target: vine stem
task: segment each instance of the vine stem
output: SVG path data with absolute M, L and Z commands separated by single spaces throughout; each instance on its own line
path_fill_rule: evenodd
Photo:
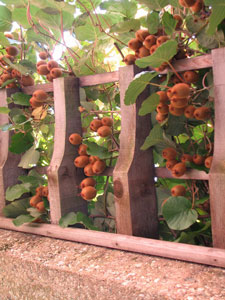
M 185 81 L 184 80 L 178 73 L 170 62 L 168 60 L 168 64 L 169 66 L 175 74 L 179 80 L 182 80 L 180 81 L 184 83 Z

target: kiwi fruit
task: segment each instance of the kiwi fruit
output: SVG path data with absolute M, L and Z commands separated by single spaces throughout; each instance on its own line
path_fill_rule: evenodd
M 193 71 L 186 71 L 185 73 L 184 71 L 183 77 L 186 82 L 191 84 L 192 83 L 196 83 L 198 81 L 199 77 L 197 72 Z
M 53 68 L 58 68 L 59 66 L 57 62 L 53 60 L 50 60 L 49 62 L 48 60 L 47 67 L 50 72 Z
M 95 174 L 93 171 L 92 166 L 94 166 L 90 163 L 88 164 L 84 167 L 84 174 L 87 176 L 94 176 Z
M 181 157 L 181 162 L 185 163 L 188 162 L 192 162 L 192 155 L 188 154 L 183 154 Z
M 162 123 L 165 119 L 166 121 L 167 115 L 162 115 L 161 113 L 157 113 L 155 119 L 156 117 L 156 121 L 159 123 Z
M 179 84 L 175 84 L 172 88 L 171 90 L 172 94 L 172 97 L 175 98 L 187 98 L 189 96 L 190 92 L 190 86 L 188 84 L 184 83 L 177 83 Z
M 158 36 L 156 43 L 157 47 L 161 46 L 162 44 L 169 40 L 169 37 L 167 36 L 160 36 L 159 38 Z
M 210 156 L 206 158 L 204 162 L 205 167 L 209 169 L 210 169 L 212 162 L 213 156 Z
M 160 103 L 157 107 L 156 109 L 158 113 L 162 114 L 163 115 L 167 115 L 169 111 L 169 108 L 167 104 Z
M 96 183 L 95 179 L 88 177 L 90 178 L 86 178 L 82 180 L 79 187 L 81 188 L 79 189 L 82 189 L 87 186 L 93 186 L 93 188 L 96 184 Z
M 97 132 L 100 137 L 106 137 L 111 135 L 112 133 L 112 129 L 108 126 L 102 126 L 98 128 Z
M 175 177 L 180 177 L 184 175 L 186 171 L 186 167 L 185 163 L 179 162 L 181 163 L 176 164 L 172 169 L 172 175 Z
M 75 158 L 74 163 L 74 165 L 78 168 L 83 168 L 87 165 L 89 164 L 89 157 L 85 155 L 81 156 L 79 156 Z
M 85 144 L 81 144 L 78 149 L 78 154 L 81 155 L 89 155 L 87 154 L 87 150 L 88 146 Z
M 34 84 L 34 79 L 29 75 L 22 75 L 21 78 L 21 84 L 24 86 L 33 86 Z
M 103 117 L 101 121 L 103 126 L 107 126 L 111 127 L 113 124 L 113 119 L 109 117 Z
M 196 108 L 195 106 L 191 105 L 190 105 L 186 107 L 184 113 L 185 117 L 188 118 L 194 118 L 194 112 Z
M 129 54 L 125 56 L 123 61 L 125 61 L 123 62 L 127 65 L 133 65 L 134 64 L 136 60 L 136 56 L 132 54 Z
M 43 51 L 39 53 L 39 58 L 43 60 L 47 59 L 48 55 L 47 52 Z
M 97 119 L 95 119 L 91 121 L 90 124 L 90 129 L 95 132 L 97 132 L 98 128 L 99 128 L 103 125 L 101 120 Z
M 176 14 L 174 15 L 173 16 L 173 17 L 177 22 L 175 29 L 177 30 L 180 29 L 183 23 L 183 20 L 181 16 Z
M 92 186 L 87 186 L 83 188 L 81 192 L 81 196 L 83 199 L 88 201 L 93 199 L 93 197 L 94 199 L 97 193 L 96 189 Z
M 184 186 L 182 185 L 178 185 L 174 186 L 171 190 L 171 195 L 174 197 L 180 196 L 184 196 L 186 194 L 186 190 Z
M 162 152 L 162 155 L 164 159 L 169 160 L 173 160 L 175 159 L 177 155 L 177 151 L 173 148 L 169 147 L 170 148 L 164 148 Z
M 193 155 L 192 159 L 193 161 L 196 165 L 203 165 L 205 159 L 204 156 L 198 155 L 200 154 L 197 154 Z
M 92 164 L 92 169 L 94 173 L 98 175 L 102 173 L 105 169 L 106 168 L 106 164 L 105 162 L 101 160 L 98 160 Z
M 137 31 L 136 31 L 135 35 L 137 40 L 138 39 L 140 42 L 143 42 L 147 36 L 151 35 L 150 34 L 148 30 L 141 29 Z
M 142 42 L 141 42 L 136 38 L 131 39 L 128 43 L 128 47 L 133 50 L 135 51 L 139 49 L 141 46 L 142 48 Z
M 174 98 L 172 97 L 171 101 L 171 105 L 176 108 L 184 108 L 184 107 L 186 108 L 188 104 L 188 99 L 186 98 Z
M 33 97 L 38 101 L 44 101 L 48 98 L 48 94 L 43 90 L 37 90 L 33 93 Z
M 42 202 L 37 203 L 36 207 L 39 212 L 44 213 L 46 210 L 44 205 L 44 201 L 40 201 Z
M 37 204 L 41 201 L 42 201 L 41 197 L 39 195 L 35 195 L 31 197 L 29 201 L 30 205 L 30 206 L 35 207 L 36 207 Z
M 156 44 L 156 37 L 153 35 L 148 35 L 145 39 L 143 43 L 143 46 L 146 46 L 144 47 L 150 50 L 152 46 Z
M 80 134 L 76 133 L 74 133 L 70 135 L 69 138 L 69 142 L 73 145 L 78 145 L 82 143 L 82 136 L 81 138 Z
M 166 168 L 171 171 L 174 166 L 178 163 L 178 161 L 174 159 L 170 160 L 169 159 L 166 163 Z
M 46 75 L 50 72 L 49 71 L 46 64 L 42 64 L 44 65 L 39 65 L 37 68 L 37 70 L 38 74 L 42 75 Z
M 211 115 L 211 111 L 209 107 L 199 107 L 201 108 L 196 108 L 194 112 L 194 118 L 198 120 L 205 120 L 209 119 Z
M 19 53 L 19 49 L 17 47 L 13 46 L 8 46 L 10 47 L 6 47 L 6 51 L 8 55 L 13 56 L 17 56 Z
M 54 78 L 58 78 L 62 76 L 62 70 L 59 68 L 52 68 L 50 72 L 50 76 L 54 79 Z
M 48 190 L 48 186 L 44 186 L 42 190 L 42 196 L 44 197 L 48 197 L 49 191 Z
M 185 108 L 186 107 L 182 108 L 178 108 L 174 107 L 171 103 L 169 106 L 169 111 L 172 115 L 177 116 L 182 116 L 184 114 Z
M 169 99 L 166 92 L 164 91 L 159 91 L 155 93 L 159 95 L 160 99 L 159 98 L 160 103 L 165 104 L 167 104 L 169 100 Z

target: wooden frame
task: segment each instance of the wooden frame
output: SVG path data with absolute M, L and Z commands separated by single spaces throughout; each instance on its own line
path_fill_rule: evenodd
M 139 117 L 137 113 L 142 101 L 150 91 L 146 89 L 139 97 L 135 105 L 125 106 L 123 102 L 125 91 L 133 77 L 140 71 L 136 66 L 122 67 L 119 71 L 103 74 L 84 76 L 78 79 L 70 77 L 56 79 L 53 84 L 40 85 L 24 88 L 23 91 L 28 94 L 32 94 L 34 90 L 42 88 L 47 92 L 54 92 L 55 106 L 56 129 L 54 150 L 51 163 L 47 170 L 49 181 L 51 220 L 53 224 L 30 224 L 16 228 L 10 220 L 0 216 L 0 228 L 8 229 L 108 247 L 113 248 L 207 264 L 216 266 L 225 267 L 225 203 L 224 199 L 225 179 L 225 144 L 223 118 L 225 114 L 225 107 L 223 99 L 225 92 L 225 79 L 223 75 L 225 67 L 225 48 L 212 50 L 212 54 L 178 61 L 174 65 L 176 71 L 181 71 L 204 68 L 213 68 L 215 89 L 215 112 L 216 110 L 214 153 L 213 164 L 209 174 L 195 170 L 190 170 L 180 179 L 188 179 L 209 180 L 213 241 L 214 248 L 210 248 L 155 240 L 158 236 L 158 222 L 154 181 L 154 176 L 171 178 L 170 172 L 164 168 L 154 168 L 151 150 L 141 152 L 140 147 L 151 127 L 149 118 Z M 81 132 L 81 124 L 78 111 L 79 101 L 79 87 L 90 86 L 119 81 L 121 96 L 121 112 L 122 116 L 121 137 L 121 149 L 116 167 L 108 169 L 103 175 L 113 175 L 115 196 L 117 226 L 118 234 L 114 234 L 70 228 L 62 229 L 57 224 L 61 216 L 70 211 L 87 211 L 86 202 L 77 195 L 77 186 L 84 175 L 73 166 L 74 154 L 74 149 L 68 142 L 68 135 L 73 132 Z M 9 185 L 14 184 L 21 169 L 17 167 L 15 161 L 13 166 L 14 173 L 12 182 L 7 181 L 8 162 L 14 160 L 9 157 L 8 149 L 9 139 L 8 133 L 0 132 L 0 149 L 3 154 L 0 163 L 0 209 L 5 206 L 4 192 Z M 1 106 L 6 106 L 6 99 L 8 91 L 1 91 Z M 7 122 L 6 117 L 0 114 L 0 122 Z M 150 237 L 155 239 L 145 239 Z

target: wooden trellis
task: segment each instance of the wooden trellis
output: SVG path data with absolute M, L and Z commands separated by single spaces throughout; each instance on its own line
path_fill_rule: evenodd
M 152 150 L 141 151 L 140 148 L 151 128 L 150 117 L 139 117 L 138 112 L 143 99 L 147 97 L 149 90 L 147 89 L 141 94 L 135 104 L 126 107 L 123 102 L 125 92 L 129 84 L 137 73 L 142 71 L 135 66 L 124 67 L 115 72 L 86 76 L 79 78 L 68 77 L 55 79 L 53 84 L 47 84 L 24 88 L 23 92 L 30 94 L 39 89 L 54 93 L 55 107 L 55 127 L 54 150 L 50 165 L 47 169 L 50 203 L 51 224 L 31 224 L 15 227 L 10 219 L 0 216 L 0 228 L 9 229 L 51 237 L 142 253 L 225 267 L 225 129 L 225 78 L 224 74 L 225 66 L 225 48 L 213 50 L 211 54 L 179 61 L 174 64 L 174 68 L 179 72 L 204 68 L 212 68 L 214 76 L 215 104 L 215 132 L 213 164 L 208 175 L 206 172 L 189 169 L 181 179 L 209 180 L 213 243 L 214 248 L 175 243 L 157 240 L 158 234 L 158 223 L 156 193 L 154 183 L 154 177 L 172 178 L 171 173 L 165 168 L 154 168 Z M 62 228 L 57 225 L 61 216 L 71 211 L 78 211 L 87 212 L 87 202 L 78 196 L 77 187 L 84 176 L 82 171 L 74 167 L 73 162 L 75 154 L 74 147 L 68 141 L 69 135 L 74 132 L 82 133 L 80 115 L 78 111 L 79 102 L 79 87 L 91 86 L 119 81 L 121 100 L 121 113 L 122 117 L 119 158 L 114 169 L 109 168 L 102 175 L 113 175 L 116 212 L 117 234 L 72 228 Z M 0 212 L 5 205 L 5 192 L 8 186 L 16 184 L 18 175 L 24 174 L 24 170 L 17 167 L 20 157 L 8 151 L 10 133 L 0 131 Z M 7 106 L 7 97 L 16 91 L 0 90 L 0 106 Z M 7 116 L 0 114 L 0 125 L 8 122 Z

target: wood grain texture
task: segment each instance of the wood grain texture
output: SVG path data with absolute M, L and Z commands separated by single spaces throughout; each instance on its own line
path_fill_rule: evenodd
M 225 250 L 192 245 L 187 244 L 177 243 L 131 236 L 111 233 L 94 231 L 74 228 L 62 228 L 56 225 L 50 224 L 35 224 L 23 225 L 18 227 L 14 226 L 11 219 L 0 217 L 0 228 L 40 235 L 49 237 L 99 246 L 122 250 L 144 254 L 164 257 L 165 258 L 175 259 L 220 267 L 225 267 Z
M 141 151 L 140 148 L 149 132 L 151 128 L 151 121 L 149 116 L 139 116 L 138 112 L 143 100 L 149 96 L 149 88 L 146 89 L 138 98 L 135 104 L 127 106 L 124 103 L 125 92 L 129 84 L 137 73 L 141 71 L 135 66 L 128 66 L 119 69 L 120 78 L 119 82 L 120 86 L 121 112 L 121 123 L 120 148 L 119 157 L 113 173 L 116 216 L 117 232 L 124 234 L 156 238 L 158 237 L 158 228 L 157 205 L 154 181 L 154 171 L 152 149 L 145 151 Z
M 47 172 L 48 176 L 48 180 L 50 200 L 50 204 L 51 220 L 53 224 L 58 223 L 59 219 L 66 213 L 74 211 L 80 211 L 87 214 L 87 202 L 80 197 L 78 187 L 81 181 L 84 177 L 83 169 L 79 169 L 74 166 L 74 160 L 77 155 L 77 150 L 78 146 L 70 145 L 69 138 L 70 134 L 74 133 L 78 133 L 82 135 L 82 131 L 80 113 L 78 110 L 80 104 L 79 95 L 79 80 L 73 77 L 69 77 L 65 78 L 59 78 L 54 81 L 55 123 L 54 148 L 53 154 L 50 165 Z
M 225 103 L 224 99 L 225 91 L 225 78 L 224 74 L 225 66 L 225 48 L 220 48 L 212 51 L 213 66 L 214 84 L 214 89 L 215 97 L 214 101 L 215 113 L 215 124 L 214 147 L 213 160 L 209 175 L 210 199 L 210 205 L 212 226 L 213 242 L 214 247 L 221 248 L 225 249 L 225 180 L 225 124 L 224 120 L 225 112 Z
M 119 81 L 119 72 L 117 71 L 113 72 L 109 72 L 100 74 L 93 75 L 83 76 L 79 78 L 80 84 L 81 87 L 88 86 L 92 86 L 102 84 L 115 82 Z
M 46 92 L 53 92 L 53 83 L 49 83 L 45 84 L 40 84 L 32 86 L 24 87 L 21 89 L 23 93 L 31 95 L 33 94 L 33 92 L 40 89 L 45 91 Z
M 11 131 L 6 131 L 4 132 L 0 130 L 0 215 L 2 215 L 2 210 L 5 205 L 5 192 L 8 187 L 14 185 L 18 183 L 18 179 L 17 179 L 19 175 L 23 175 L 27 173 L 27 171 L 23 169 L 18 167 L 21 157 L 21 155 L 16 154 L 9 152 L 9 148 L 11 137 L 14 133 Z M 14 93 L 19 91 L 15 89 L 0 89 L 0 107 L 7 107 L 12 108 L 16 106 L 13 104 L 8 105 L 6 98 L 12 96 L 10 95 Z M 9 123 L 8 114 L 0 114 L 0 125 Z
M 203 171 L 199 171 L 194 169 L 187 169 L 187 170 L 183 176 L 179 177 L 179 179 L 187 179 L 204 180 L 208 180 L 210 175 Z M 174 178 L 169 170 L 165 168 L 163 168 L 157 167 L 159 168 L 155 168 L 155 173 L 157 177 L 166 178 Z

